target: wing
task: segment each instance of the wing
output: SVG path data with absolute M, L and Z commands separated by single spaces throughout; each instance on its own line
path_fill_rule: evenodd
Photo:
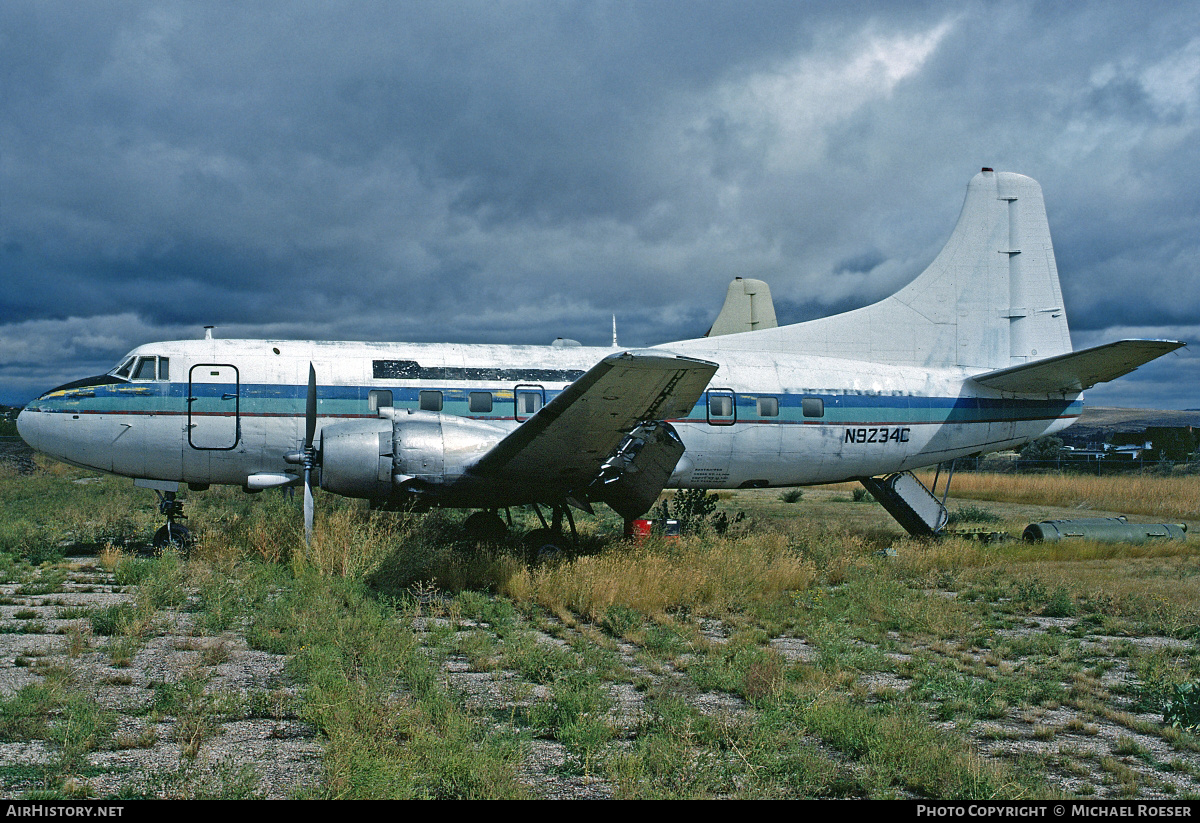
M 641 422 L 683 417 L 690 413 L 718 367 L 716 363 L 654 350 L 620 352 L 604 358 L 482 457 L 469 471 L 472 475 L 520 482 L 567 492 L 591 482 L 598 475 L 606 459 Z
M 1143 364 L 1186 345 L 1181 342 L 1161 340 L 1123 340 L 1034 362 L 981 374 L 972 378 L 975 382 L 997 390 L 1018 393 L 1070 393 L 1083 391 L 1101 382 L 1105 382 L 1127 374 Z

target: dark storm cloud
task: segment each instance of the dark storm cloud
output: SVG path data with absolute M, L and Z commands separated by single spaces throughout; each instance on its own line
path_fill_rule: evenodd
M 802 320 L 878 300 L 912 278 L 933 258 L 953 228 L 968 178 L 983 165 L 1030 174 L 1043 184 L 1076 345 L 1127 336 L 1200 336 L 1195 306 L 1200 270 L 1200 14 L 1191 5 L 984 3 L 835 4 L 782 2 L 102 3 L 9 2 L 0 7 L 0 400 L 19 401 L 62 379 L 108 367 L 133 344 L 198 333 L 209 322 L 225 335 L 538 343 L 561 335 L 604 345 L 616 313 L 622 344 L 639 345 L 698 335 L 711 323 L 731 276 L 761 277 L 770 283 L 783 320 Z M 1130 379 L 1144 405 L 1187 403 L 1166 372 L 1146 369 Z M 1117 382 L 1088 396 L 1130 398 Z

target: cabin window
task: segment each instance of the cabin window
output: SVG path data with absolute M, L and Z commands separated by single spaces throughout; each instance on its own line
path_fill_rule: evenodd
M 824 404 L 822 398 L 812 397 L 806 397 L 802 399 L 802 413 L 805 418 L 816 418 L 823 417 L 824 413 Z
M 542 396 L 541 392 L 529 391 L 522 391 L 517 393 L 517 409 L 519 415 L 531 415 L 537 412 L 542 406 Z
M 393 407 L 392 391 L 388 390 L 370 390 L 368 396 L 368 409 L 372 412 L 376 412 L 383 408 Z
M 773 397 L 759 397 L 757 400 L 757 412 L 759 417 L 775 417 L 779 415 L 779 403 L 777 398 Z
M 441 391 L 433 390 L 424 390 L 419 392 L 419 408 L 425 411 L 440 412 L 443 408 L 443 396 Z
M 735 414 L 736 410 L 735 397 L 733 391 L 727 389 L 709 390 L 707 397 L 707 403 L 708 423 L 715 425 L 732 425 L 736 420 Z
M 492 411 L 493 405 L 493 398 L 491 392 L 470 392 L 468 396 L 469 404 L 469 411 L 475 413 L 488 413 Z

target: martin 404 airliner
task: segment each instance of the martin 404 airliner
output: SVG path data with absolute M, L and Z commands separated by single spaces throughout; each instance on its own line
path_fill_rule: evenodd
M 108 374 L 70 382 L 39 397 L 20 412 L 18 430 L 28 444 L 58 460 L 135 479 L 163 496 L 168 521 L 157 537 L 160 543 L 177 535 L 178 485 L 234 484 L 251 491 L 293 485 L 304 486 L 306 530 L 311 534 L 313 481 L 329 492 L 392 506 L 479 508 L 467 525 L 485 533 L 499 525 L 498 509 L 527 504 L 551 506 L 556 531 L 569 508 L 605 503 L 629 521 L 650 509 L 664 488 L 720 489 L 799 486 L 860 479 L 913 534 L 935 534 L 945 523 L 945 506 L 908 471 L 960 457 L 1015 447 L 1066 428 L 1081 415 L 1083 391 L 1184 345 L 1176 341 L 1126 340 L 1073 352 L 1041 189 L 1030 177 L 985 169 L 971 180 L 957 225 L 942 252 L 911 284 L 878 303 L 823 319 L 777 327 L 769 301 L 743 296 L 744 321 L 717 322 L 705 337 L 634 350 L 558 345 L 524 346 L 199 339 L 147 344 L 134 349 Z M 739 311 L 728 300 L 719 321 Z

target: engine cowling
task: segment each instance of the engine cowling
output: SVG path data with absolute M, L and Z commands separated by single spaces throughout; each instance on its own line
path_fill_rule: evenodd
M 379 417 L 332 424 L 321 429 L 321 488 L 341 495 L 374 500 L 387 500 L 398 489 L 435 493 L 462 477 L 468 467 L 480 458 L 508 433 L 505 429 L 490 423 L 431 412 L 385 409 Z

